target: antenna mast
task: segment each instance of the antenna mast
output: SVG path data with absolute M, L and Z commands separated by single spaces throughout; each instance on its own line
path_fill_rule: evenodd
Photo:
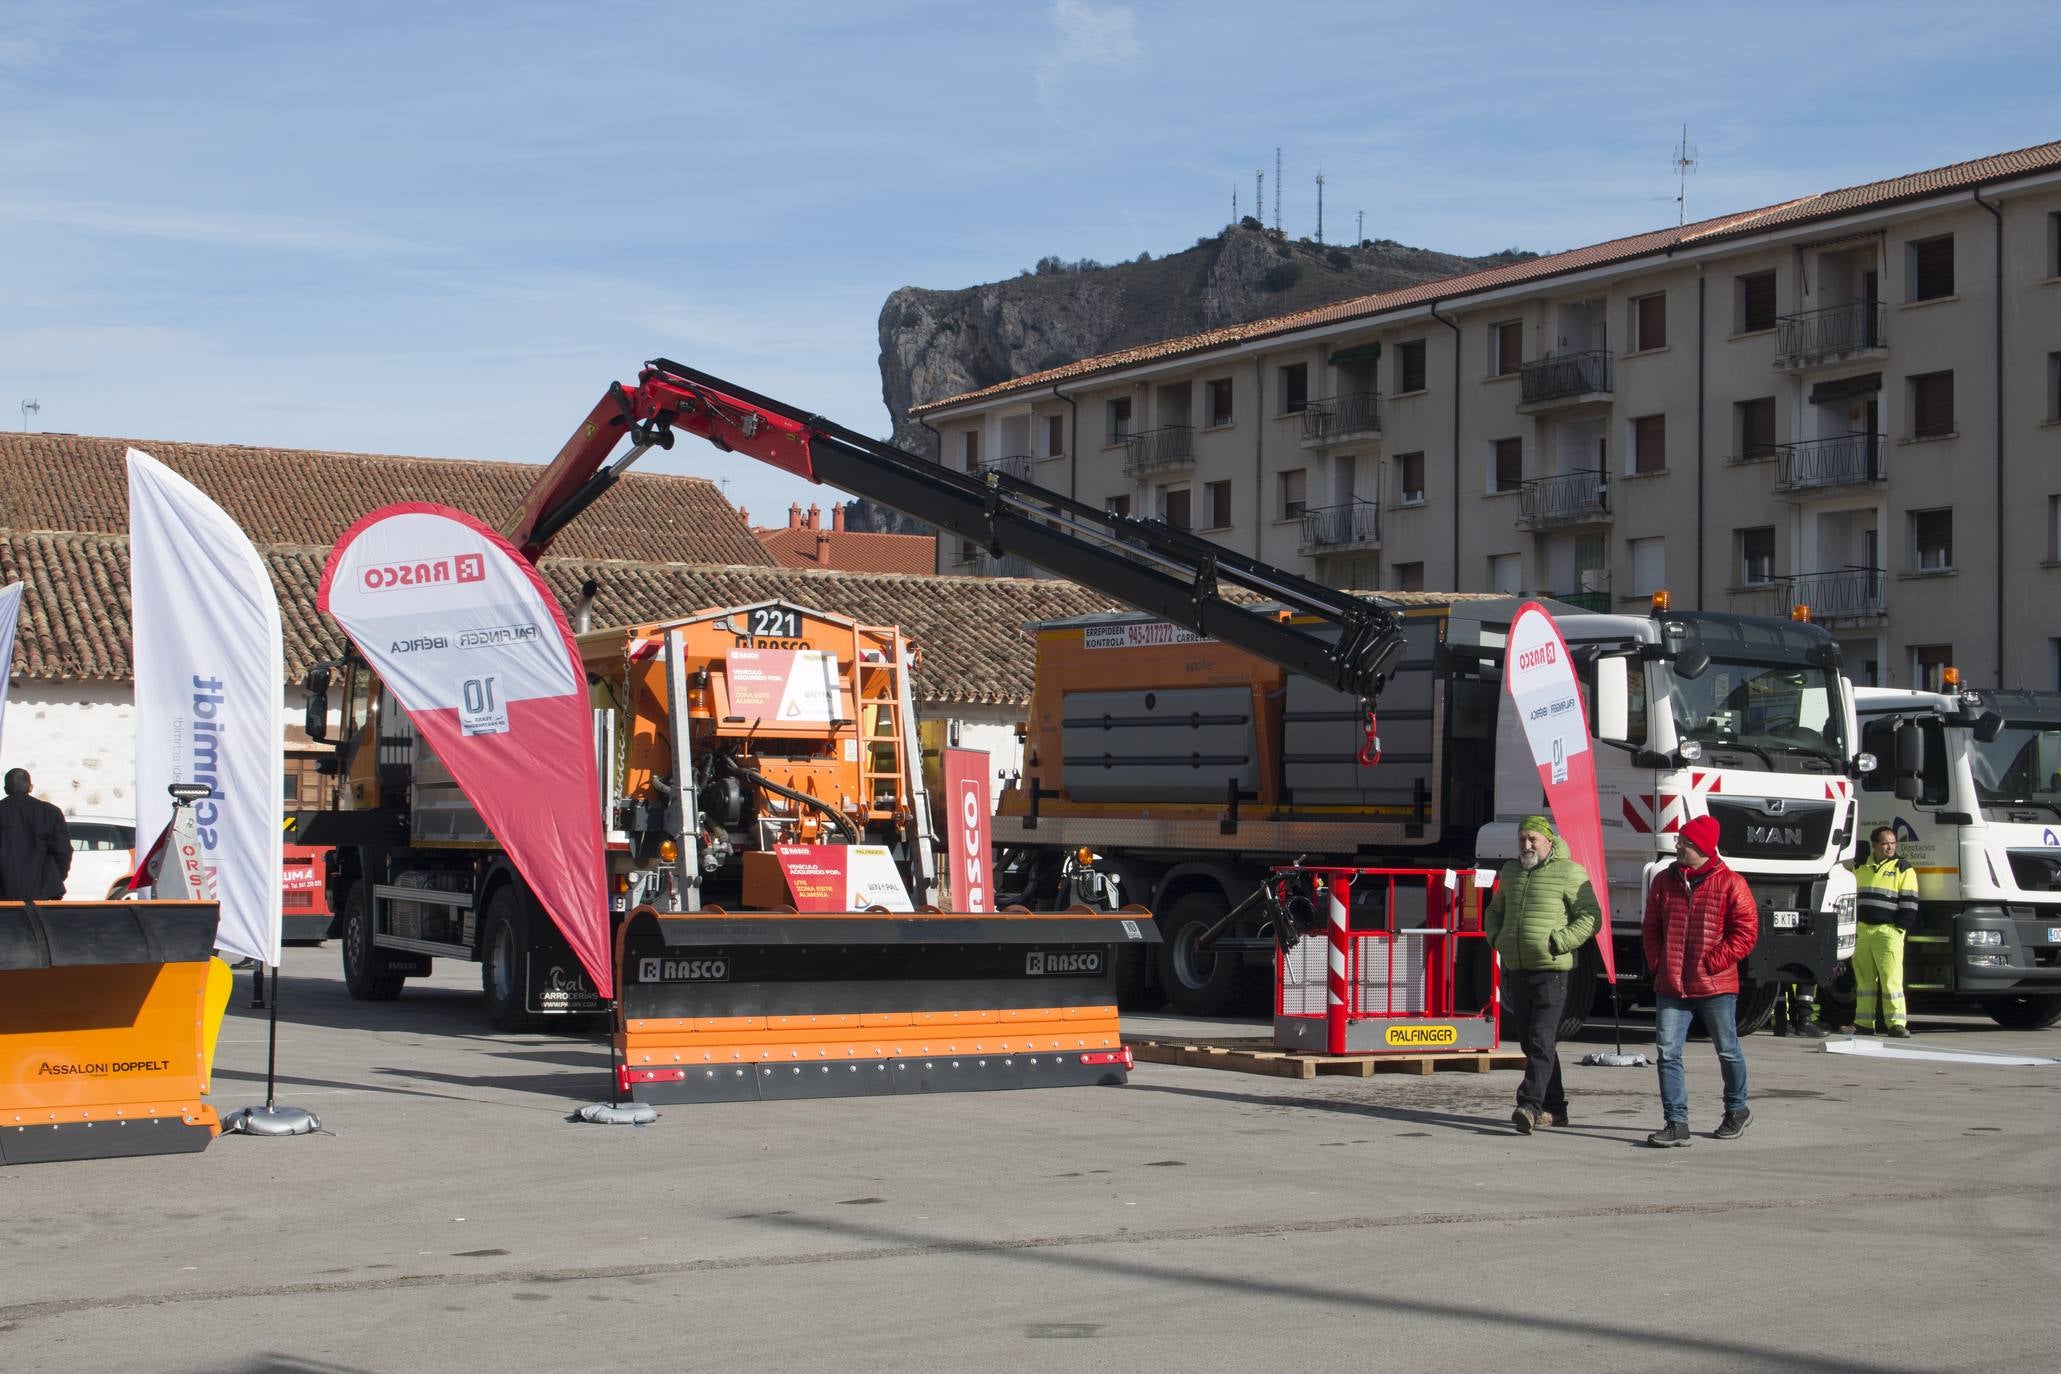
M 1673 163 L 1678 179 L 1678 229 L 1686 224 L 1686 180 L 1695 173 L 1698 163 L 1698 150 L 1687 143 L 1685 123 L 1682 127 L 1681 142 L 1673 152 Z
M 1325 181 L 1324 175 L 1320 171 L 1315 178 L 1317 193 L 1317 214 L 1315 239 L 1320 246 L 1324 242 L 1323 219 L 1323 196 Z
M 1277 144 L 1276 155 L 1276 196 L 1274 206 L 1274 228 L 1277 234 L 1281 232 L 1281 200 L 1282 172 L 1281 149 Z

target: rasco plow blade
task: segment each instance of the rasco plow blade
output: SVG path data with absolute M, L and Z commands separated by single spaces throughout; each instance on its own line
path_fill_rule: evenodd
M 220 908 L 210 902 L 111 902 L 46 904 L 0 903 L 0 1163 L 17 1163 L 202 1151 L 219 1130 L 215 1110 L 200 1100 L 208 1088 L 214 1039 L 227 998 L 227 969 L 211 957 Z
M 1148 912 L 821 914 L 707 912 L 664 916 L 646 909 L 620 928 L 616 1059 L 619 1088 L 639 1102 L 670 1103 L 1115 1084 L 1126 1082 L 1130 1058 L 1121 1041 L 1112 972 L 1116 946 L 1158 940 Z

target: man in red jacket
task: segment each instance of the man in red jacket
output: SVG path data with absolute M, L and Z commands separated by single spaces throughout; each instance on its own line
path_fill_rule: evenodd
M 1746 881 L 1718 858 L 1719 825 L 1713 818 L 1702 815 L 1683 825 L 1678 838 L 1677 861 L 1655 877 L 1645 908 L 1642 933 L 1645 957 L 1657 996 L 1656 1033 L 1660 1085 L 1665 1121 L 1663 1129 L 1648 1136 L 1648 1143 L 1662 1148 L 1690 1143 L 1683 1051 L 1692 1017 L 1700 1019 L 1716 1049 L 1722 1072 L 1725 1113 L 1714 1137 L 1733 1140 L 1743 1133 L 1753 1118 L 1747 1103 L 1747 1072 L 1736 1029 L 1737 967 L 1756 945 L 1759 912 Z

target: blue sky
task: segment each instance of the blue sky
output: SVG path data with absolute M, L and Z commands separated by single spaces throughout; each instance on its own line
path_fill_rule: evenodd
M 1460 252 L 1567 248 L 1673 221 L 1672 146 L 1684 121 L 1702 162 L 1688 189 L 1692 218 L 2061 138 L 2061 6 L 2042 4 L 1511 5 L 1160 3 L 485 4 L 0 0 L 0 421 L 20 425 L 19 398 L 40 400 L 34 428 L 134 437 L 522 460 L 548 458 L 608 383 L 667 355 L 882 434 L 876 315 L 899 285 L 949 288 L 1008 277 L 1047 254 L 1113 261 L 1182 249 L 1251 205 L 1254 172 L 1285 151 L 1284 229 L 1314 231 L 1316 172 L 1326 174 L 1326 238 L 1345 239 L 1364 210 L 1367 235 Z M 827 492 L 696 445 L 658 464 L 719 479 L 761 519 Z

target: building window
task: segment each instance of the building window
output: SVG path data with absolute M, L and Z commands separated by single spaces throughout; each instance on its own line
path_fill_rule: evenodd
M 2047 418 L 2051 421 L 2061 421 L 2061 352 L 2048 353 L 2047 362 Z
M 1416 592 L 1424 590 L 1424 565 L 1421 561 L 1396 563 L 1393 570 L 1394 590 L 1410 592 Z
M 1943 688 L 1943 670 L 1953 664 L 1952 644 L 1914 645 L 1911 650 L 1913 665 L 1913 685 L 1920 690 L 1938 692 Z M 1927 749 L 1928 756 L 1934 751 Z
M 1216 379 L 1206 383 L 1208 425 L 1213 427 L 1233 424 L 1233 384 L 1231 379 Z
M 1765 397 L 1735 403 L 1736 451 L 1741 462 L 1772 457 L 1776 450 L 1776 401 L 1774 397 Z
M 1931 300 L 1953 295 L 1955 290 L 1954 265 L 1954 239 L 1951 234 L 1910 243 L 1908 247 L 1910 270 L 1910 299 L 1914 301 Z
M 964 433 L 962 449 L 965 471 L 972 472 L 978 469 L 980 461 L 980 435 L 977 430 Z
M 1776 274 L 1771 271 L 1736 276 L 1736 310 L 1735 332 L 1748 333 L 1773 329 L 1776 325 Z
M 1513 437 L 1491 441 L 1489 488 L 1490 493 L 1516 492 L 1522 484 L 1522 438 Z
M 1635 298 L 1631 301 L 1632 351 L 1637 352 L 1662 348 L 1667 345 L 1666 324 L 1666 293 L 1656 293 Z
M 1130 434 L 1131 420 L 1131 400 L 1127 397 L 1109 400 L 1106 404 L 1108 445 L 1123 444 Z
M 1132 498 L 1127 494 L 1108 497 L 1105 502 L 1105 509 L 1110 514 L 1122 517 L 1130 517 L 1132 509 Z
M 2048 234 L 2047 258 L 2047 278 L 2061 278 L 2061 212 L 2052 212 L 2047 216 Z
M 1508 595 L 1518 594 L 1522 588 L 1521 555 L 1516 552 L 1488 557 L 1488 587 L 1492 592 Z
M 1918 439 L 1949 437 L 1955 432 L 1954 397 L 1954 375 L 1951 370 L 1911 376 L 1908 383 L 1912 418 L 1911 437 Z
M 1307 473 L 1304 468 L 1281 471 L 1278 478 L 1278 487 L 1282 520 L 1299 518 L 1307 509 Z
M 2049 495 L 2049 545 L 2047 555 L 2048 561 L 2061 561 L 2061 495 Z
M 1232 483 L 1227 480 L 1209 482 L 1206 487 L 1206 509 L 1208 524 L 1209 529 L 1226 529 L 1232 526 Z
M 1420 339 L 1402 343 L 1398 346 L 1396 366 L 1397 370 L 1396 389 L 1397 393 L 1410 393 L 1423 391 L 1427 388 L 1426 365 L 1426 343 Z
M 1910 518 L 1916 569 L 1920 571 L 1946 570 L 1953 567 L 1953 541 L 1952 510 L 1948 508 L 1912 512 Z
M 1650 415 L 1631 420 L 1630 465 L 1628 471 L 1632 475 L 1658 473 L 1665 469 L 1665 415 Z
M 1307 409 L 1307 364 L 1299 363 L 1280 367 L 1277 371 L 1279 400 L 1278 413 L 1283 414 L 1299 413 Z
M 1046 456 L 1051 457 L 1062 457 L 1065 452 L 1065 416 L 1054 415 L 1047 417 L 1046 431 L 1047 439 Z
M 1160 497 L 1161 518 L 1172 528 L 1185 530 L 1191 528 L 1192 522 L 1191 516 L 1192 494 L 1191 487 L 1161 488 Z
M 1407 506 L 1422 505 L 1425 501 L 1425 455 L 1421 452 L 1398 454 L 1395 460 L 1398 477 L 1398 499 L 1400 504 Z
M 1489 336 L 1491 352 L 1490 365 L 1491 374 L 1498 377 L 1518 374 L 1522 361 L 1522 321 L 1509 321 L 1492 326 Z
M 1632 578 L 1632 593 L 1637 596 L 1647 596 L 1665 586 L 1665 539 L 1661 537 L 1628 540 Z
M 1775 532 L 1773 527 L 1742 528 L 1735 532 L 1742 586 L 1763 586 L 1774 582 Z

